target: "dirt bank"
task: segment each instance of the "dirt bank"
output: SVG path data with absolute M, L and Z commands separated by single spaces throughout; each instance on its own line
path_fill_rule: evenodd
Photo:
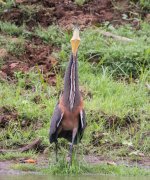
M 140 9 L 139 7 L 135 6 L 128 1 L 123 0 L 115 2 L 115 1 L 108 0 L 102 1 L 104 0 L 96 0 L 90 1 L 80 6 L 73 1 L 67 0 L 55 0 L 57 1 L 49 0 L 37 0 L 31 1 L 23 0 L 21 1 L 16 1 L 16 2 L 11 9 L 4 10 L 1 14 L 0 20 L 12 22 L 20 26 L 24 23 L 28 26 L 29 29 L 32 29 L 39 24 L 44 27 L 46 27 L 55 23 L 66 29 L 70 29 L 73 23 L 77 21 L 81 28 L 84 28 L 88 26 L 100 24 L 106 22 L 111 22 L 111 24 L 118 25 L 127 23 L 131 23 L 135 24 L 135 18 L 141 14 L 142 14 L 142 18 L 145 14 Z M 123 18 L 125 13 L 128 18 Z
M 99 156 L 87 155 L 83 157 L 78 158 L 80 159 L 83 158 L 83 161 L 91 165 L 96 165 L 107 164 L 112 166 L 123 165 L 127 166 L 128 167 L 133 167 L 137 166 L 137 167 L 145 169 L 149 169 L 150 167 L 150 159 L 147 157 L 142 158 L 140 161 L 132 161 L 128 159 L 116 160 L 115 161 L 108 158 L 103 157 Z M 37 171 L 33 171 L 27 172 L 29 171 L 14 170 L 13 167 L 14 165 L 19 164 L 25 159 L 22 158 L 18 158 L 20 159 L 12 160 L 0 161 L 0 173 L 3 174 L 15 174 L 32 173 L 40 173 Z M 36 163 L 35 166 L 37 169 L 40 168 L 47 168 L 49 165 L 49 157 L 44 155 L 38 155 L 40 156 L 36 159 Z

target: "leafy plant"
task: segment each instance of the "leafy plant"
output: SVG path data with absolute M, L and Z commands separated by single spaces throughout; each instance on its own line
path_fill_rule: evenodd
M 40 26 L 35 30 L 36 35 L 37 35 L 44 41 L 53 45 L 57 45 L 59 46 L 66 40 L 64 34 L 60 29 L 59 27 L 53 25 L 51 26 L 50 26 L 46 29 L 45 29 Z
M 22 34 L 25 27 L 21 26 L 19 27 L 14 24 L 13 23 L 0 21 L 0 31 L 4 33 L 6 33 L 10 35 L 21 35 Z

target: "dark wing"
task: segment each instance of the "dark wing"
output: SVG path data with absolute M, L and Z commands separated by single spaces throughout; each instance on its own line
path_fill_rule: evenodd
M 63 117 L 63 113 L 59 107 L 58 104 L 57 104 L 54 111 L 53 115 L 51 119 L 50 131 L 49 136 L 50 143 L 55 142 L 57 142 L 57 131 L 61 121 Z
M 84 130 L 86 126 L 86 118 L 84 109 L 83 108 L 80 112 L 79 117 L 79 123 L 80 121 L 79 125 L 78 134 L 75 139 L 74 144 L 76 144 L 81 141 L 81 140 L 83 136 Z

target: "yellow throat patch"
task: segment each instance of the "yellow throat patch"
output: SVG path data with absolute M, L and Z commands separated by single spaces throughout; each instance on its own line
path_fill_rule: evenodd
M 70 40 L 72 48 L 72 52 L 75 57 L 80 43 L 79 30 L 76 26 L 76 28 L 74 30 L 72 39 Z

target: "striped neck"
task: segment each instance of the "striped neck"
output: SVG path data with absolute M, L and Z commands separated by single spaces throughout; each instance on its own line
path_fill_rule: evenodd
M 75 108 L 74 107 L 79 104 L 80 98 L 79 88 L 78 81 L 78 76 L 77 63 L 77 59 L 74 58 L 77 58 L 72 56 L 74 55 L 71 55 L 70 61 L 67 69 L 66 70 L 64 82 L 64 89 L 63 98 L 65 106 L 71 111 Z
M 69 97 L 70 109 L 71 111 L 73 109 L 75 98 L 75 91 L 76 87 L 75 76 L 75 61 L 74 58 L 71 66 L 70 81 L 70 93 Z

